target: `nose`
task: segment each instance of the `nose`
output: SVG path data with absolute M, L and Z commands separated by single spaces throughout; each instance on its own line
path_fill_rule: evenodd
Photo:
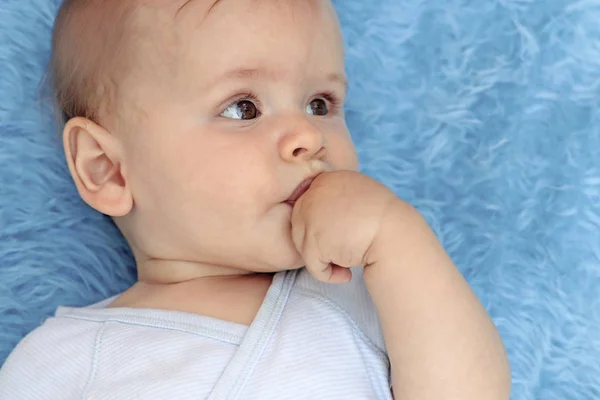
M 305 117 L 294 117 L 286 121 L 284 134 L 281 137 L 279 143 L 279 151 L 282 159 L 289 162 L 300 162 L 310 160 L 316 158 L 322 158 L 326 153 L 326 138 L 322 131 L 316 127 Z

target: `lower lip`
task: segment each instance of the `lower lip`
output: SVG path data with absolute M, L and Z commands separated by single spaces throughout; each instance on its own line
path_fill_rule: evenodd
M 303 189 L 302 193 L 297 200 L 293 201 L 286 202 L 293 206 L 299 199 L 301 197 L 309 190 L 314 180 L 315 179 L 311 179 L 303 183 Z

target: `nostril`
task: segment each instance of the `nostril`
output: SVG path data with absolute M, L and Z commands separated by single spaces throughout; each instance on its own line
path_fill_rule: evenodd
M 293 152 L 293 156 L 296 157 L 297 157 L 306 151 L 306 149 L 302 148 L 296 148 Z

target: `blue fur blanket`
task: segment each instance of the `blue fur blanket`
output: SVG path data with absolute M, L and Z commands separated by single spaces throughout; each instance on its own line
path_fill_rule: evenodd
M 336 1 L 345 34 L 351 87 L 347 109 L 348 122 L 358 146 L 364 172 L 381 180 L 422 211 L 498 325 L 508 350 L 513 372 L 514 399 L 600 399 L 600 33 L 600 2 L 580 0 L 340 0 Z M 86 305 L 126 289 L 135 276 L 130 252 L 113 225 L 81 202 L 68 175 L 48 104 L 39 97 L 38 85 L 48 58 L 50 31 L 59 0 L 1 0 L 0 5 L 0 365 L 17 342 L 61 304 Z

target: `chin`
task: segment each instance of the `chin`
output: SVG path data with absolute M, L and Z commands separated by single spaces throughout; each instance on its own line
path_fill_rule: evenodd
M 273 273 L 276 273 L 286 271 L 293 271 L 298 270 L 304 267 L 304 265 L 299 265 L 301 266 L 296 266 L 288 268 L 283 268 L 276 271 L 273 271 Z
M 263 272 L 275 273 L 288 270 L 295 270 L 300 269 L 304 267 L 304 262 L 298 253 L 294 252 L 295 254 L 290 255 L 290 257 L 277 257 L 265 264 L 267 271 Z
M 250 253 L 246 255 L 253 260 L 252 264 L 256 272 L 261 273 L 274 273 L 289 270 L 296 270 L 304 267 L 304 261 L 292 242 L 290 226 L 290 220 L 292 209 L 290 205 L 281 203 L 277 207 L 273 207 L 265 226 L 261 233 L 256 233 L 251 245 L 248 249 Z

